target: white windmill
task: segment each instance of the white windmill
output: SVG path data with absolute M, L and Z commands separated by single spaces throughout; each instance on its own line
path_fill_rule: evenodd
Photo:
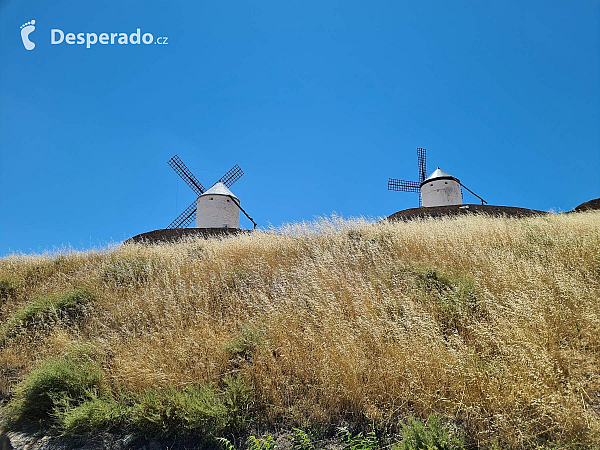
M 482 205 L 487 202 L 462 184 L 459 179 L 446 173 L 438 167 L 430 176 L 426 178 L 426 149 L 417 147 L 418 169 L 419 181 L 414 181 L 400 180 L 392 178 L 388 178 L 388 190 L 410 192 L 417 192 L 419 195 L 419 207 L 430 207 L 456 205 L 462 205 L 462 187 L 482 201 Z
M 196 217 L 196 228 L 224 228 L 239 229 L 239 210 L 244 213 L 256 228 L 256 224 L 241 206 L 240 201 L 229 189 L 244 173 L 237 164 L 217 181 L 210 189 L 206 190 L 202 185 L 176 154 L 167 162 L 173 169 L 197 195 L 197 199 L 184 210 L 167 228 L 186 228 Z

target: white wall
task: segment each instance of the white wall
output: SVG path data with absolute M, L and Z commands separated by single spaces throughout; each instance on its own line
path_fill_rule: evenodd
M 239 208 L 230 197 L 222 195 L 203 195 L 198 198 L 197 203 L 197 211 L 196 228 L 239 228 Z
M 462 204 L 462 198 L 460 184 L 454 180 L 448 179 L 441 179 L 428 182 L 421 187 L 422 205 L 424 207 L 429 207 L 451 205 L 458 205 Z

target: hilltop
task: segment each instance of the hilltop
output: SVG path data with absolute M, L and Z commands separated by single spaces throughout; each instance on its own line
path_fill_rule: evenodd
M 148 438 L 197 446 L 216 446 L 215 437 L 225 437 L 239 448 L 248 435 L 284 435 L 297 426 L 317 441 L 333 442 L 337 427 L 347 426 L 347 440 L 362 432 L 363 447 L 426 448 L 408 445 L 410 433 L 446 436 L 449 448 L 599 448 L 600 437 L 600 211 L 519 218 L 505 218 L 476 215 L 382 223 L 333 219 L 282 228 L 279 233 L 255 232 L 219 239 L 192 239 L 172 244 L 145 246 L 133 244 L 105 250 L 32 256 L 16 255 L 0 259 L 0 382 L 5 430 L 40 427 L 43 433 L 89 438 L 103 432 L 127 439 L 118 442 L 137 448 Z

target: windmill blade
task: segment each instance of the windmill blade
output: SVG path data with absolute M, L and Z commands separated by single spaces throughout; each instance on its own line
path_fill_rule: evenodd
M 195 219 L 197 210 L 197 200 L 193 200 L 195 201 L 187 207 L 166 229 L 185 228 Z
M 244 173 L 240 167 L 236 164 L 233 168 L 220 178 L 217 182 L 220 182 L 224 184 L 228 187 L 231 187 Z
M 203 186 L 196 178 L 179 157 L 176 155 L 170 159 L 168 163 L 173 169 L 194 192 L 199 196 L 207 190 Z
M 417 148 L 418 165 L 419 181 L 419 182 L 423 182 L 426 178 L 427 177 L 426 160 L 426 149 L 422 148 Z
M 394 191 L 415 192 L 420 193 L 420 183 L 413 181 L 400 180 L 391 178 L 389 178 L 388 183 L 388 190 Z

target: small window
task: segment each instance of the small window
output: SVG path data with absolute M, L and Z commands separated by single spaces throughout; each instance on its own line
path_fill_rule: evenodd
M 448 184 L 448 182 L 445 182 L 445 184 Z
M 213 198 L 210 198 L 210 200 L 213 200 Z
M 431 183 L 430 186 L 433 186 L 433 183 Z
M 227 202 L 230 202 L 230 200 L 227 200 Z

